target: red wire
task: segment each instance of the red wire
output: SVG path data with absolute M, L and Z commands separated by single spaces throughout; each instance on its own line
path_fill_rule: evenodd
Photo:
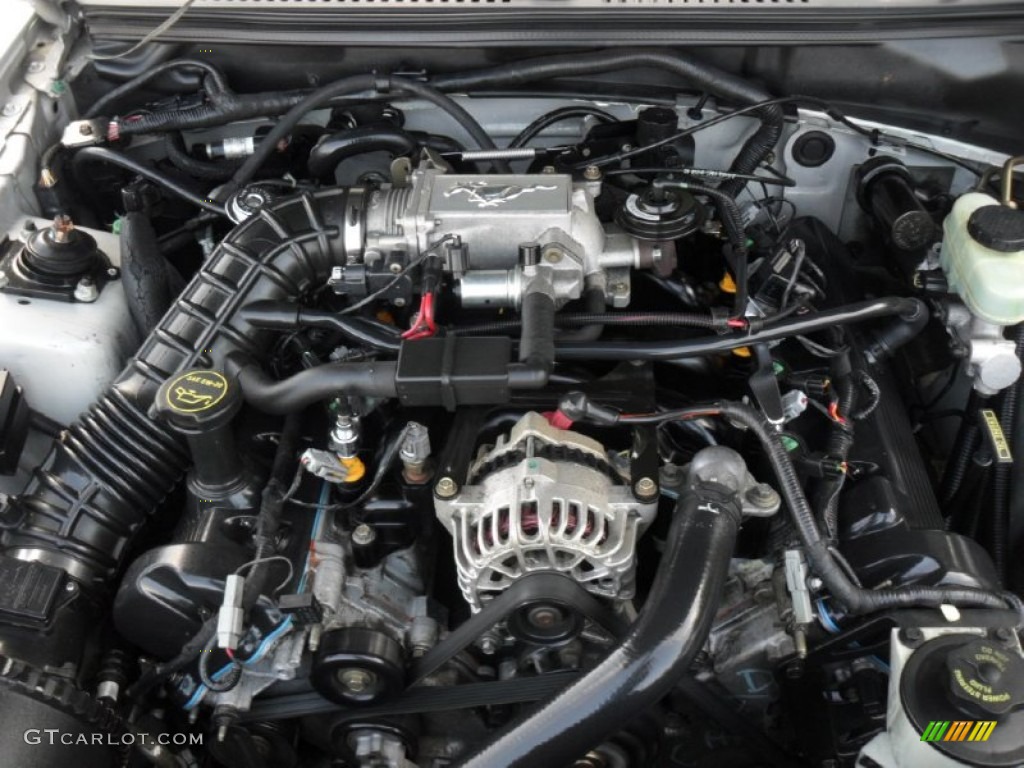
M 436 334 L 437 328 L 434 316 L 434 295 L 431 291 L 422 295 L 418 312 L 412 323 L 411 328 L 400 335 L 403 340 L 416 340 L 430 337 Z
M 844 425 L 847 423 L 846 419 L 839 414 L 838 409 L 838 402 L 832 402 L 828 407 L 829 416 L 838 423 Z
M 748 327 L 748 323 L 745 319 L 737 318 L 733 318 L 726 321 L 726 325 L 731 328 L 744 329 Z
M 227 656 L 230 660 L 234 661 L 235 657 L 234 650 L 230 648 L 225 648 L 224 650 Z

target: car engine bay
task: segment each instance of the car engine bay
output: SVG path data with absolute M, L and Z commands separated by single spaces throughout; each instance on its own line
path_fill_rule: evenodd
M 1014 459 L 1024 447 L 1020 381 L 1024 339 L 1024 191 L 1008 153 L 847 114 L 822 98 L 779 93 L 680 49 L 503 51 L 481 66 L 408 52 L 330 61 L 291 47 L 161 45 L 146 59 L 60 54 L 61 36 L 38 26 L 25 40 L 28 71 L 52 73 L 45 86 L 9 100 L 0 195 L 0 524 L 0 748 L 18 766 L 321 766 L 328 768 L 739 766 L 1010 766 L 1024 763 L 1022 485 Z M 277 57 L 281 87 L 254 87 L 244 74 L 253 57 Z M 603 77 L 629 71 L 656 73 L 658 87 L 602 90 Z M 21 733 L 30 728 L 99 736 L 101 740 L 33 746 Z M 928 739 L 935 721 L 976 722 L 984 738 Z M 202 738 L 152 742 L 144 733 Z

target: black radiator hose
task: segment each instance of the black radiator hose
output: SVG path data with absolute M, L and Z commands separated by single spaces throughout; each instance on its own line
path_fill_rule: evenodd
M 461 768 L 519 768 L 568 765 L 623 727 L 631 716 L 647 710 L 670 691 L 687 670 L 706 639 L 724 587 L 740 521 L 739 509 L 719 492 L 685 494 L 677 505 L 655 580 L 639 618 L 622 642 L 596 668 L 510 727 L 461 764 Z
M 421 143 L 409 132 L 396 127 L 374 126 L 364 126 L 324 136 L 315 144 L 310 153 L 308 161 L 308 167 L 310 174 L 318 178 L 332 178 L 336 168 L 346 158 L 369 152 L 386 151 L 397 156 L 414 154 L 419 148 Z
M 231 352 L 260 360 L 277 334 L 252 326 L 240 311 L 249 301 L 294 301 L 325 283 L 336 261 L 345 255 L 343 239 L 346 190 L 332 189 L 285 199 L 253 216 L 231 232 L 216 249 L 101 399 L 57 440 L 25 489 L 4 511 L 3 554 L 20 559 L 39 560 L 62 569 L 86 585 L 103 588 L 115 574 L 134 535 L 184 472 L 190 460 L 181 440 L 168 427 L 148 416 L 158 388 L 171 374 L 193 367 L 221 366 Z
M 468 92 L 476 90 L 522 85 L 544 80 L 606 73 L 645 67 L 664 70 L 679 77 L 695 89 L 745 105 L 771 100 L 772 94 L 747 80 L 681 54 L 639 49 L 564 54 L 510 63 L 479 71 L 440 75 L 432 78 L 430 84 L 445 92 Z M 769 104 L 756 110 L 762 124 L 746 141 L 729 168 L 732 173 L 752 174 L 767 157 L 781 137 L 784 116 L 779 104 Z M 747 183 L 740 180 L 727 180 L 717 188 L 734 198 Z
M 151 331 L 173 302 L 172 286 L 176 281 L 172 272 L 173 268 L 166 260 L 160 250 L 156 234 L 148 215 L 141 211 L 129 211 L 122 217 L 120 237 L 121 277 L 129 309 L 141 338 Z

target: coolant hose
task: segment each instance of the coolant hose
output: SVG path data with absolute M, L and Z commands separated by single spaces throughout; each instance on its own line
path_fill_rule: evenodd
M 374 126 L 364 126 L 324 136 L 315 144 L 310 153 L 308 161 L 308 168 L 311 175 L 318 178 L 333 178 L 336 167 L 347 158 L 368 152 L 385 151 L 397 156 L 414 154 L 421 144 L 408 132 L 396 127 Z
M 624 726 L 630 716 L 647 710 L 667 694 L 684 674 L 705 642 L 724 587 L 740 521 L 740 511 L 718 493 L 687 493 L 679 500 L 666 541 L 666 549 L 640 617 L 618 647 L 586 675 L 498 735 L 495 739 L 459 765 L 463 768 L 528 768 L 569 765 Z
M 659 52 L 646 49 L 610 50 L 589 53 L 573 53 L 544 57 L 500 65 L 489 69 L 441 75 L 431 78 L 430 85 L 447 92 L 469 92 L 489 88 L 497 89 L 557 78 L 568 78 L 640 68 L 661 69 L 679 77 L 694 89 L 745 105 L 751 105 L 772 99 L 772 94 L 747 80 L 681 54 Z M 753 173 L 767 157 L 781 137 L 784 116 L 779 104 L 769 104 L 756 110 L 762 124 L 746 141 L 728 170 L 741 174 Z M 717 188 L 726 194 L 735 197 L 747 183 L 741 180 L 728 180 Z
M 220 367 L 230 353 L 238 353 L 260 361 L 278 334 L 252 326 L 240 311 L 247 303 L 261 300 L 295 302 L 323 285 L 346 252 L 343 238 L 347 191 L 328 189 L 283 199 L 237 226 L 220 244 L 100 400 L 57 440 L 21 495 L 11 501 L 4 513 L 3 553 L 10 557 L 41 561 L 62 569 L 84 584 L 103 588 L 117 572 L 132 538 L 186 470 L 190 459 L 179 437 L 148 414 L 158 388 L 172 374 L 194 367 Z
M 142 211 L 129 211 L 122 217 L 120 237 L 121 279 L 130 312 L 141 337 L 145 336 L 153 329 L 172 303 L 172 267 L 165 259 L 160 249 L 156 233 L 148 216 Z
M 914 298 L 884 297 L 855 303 L 824 311 L 788 317 L 774 322 L 769 319 L 758 327 L 715 336 L 705 336 L 675 341 L 640 341 L 636 340 L 589 342 L 556 342 L 556 356 L 559 361 L 580 360 L 673 360 L 725 352 L 741 347 L 815 332 L 841 325 L 892 316 L 920 331 L 929 316 L 924 302 Z
M 228 361 L 228 371 L 236 375 L 245 400 L 256 409 L 271 414 L 287 414 L 299 411 L 317 402 L 325 400 L 342 393 L 371 397 L 392 398 L 397 396 L 396 374 L 398 364 L 394 362 L 329 363 L 304 370 L 280 381 L 274 380 L 257 365 L 250 363 L 237 364 L 233 359 Z

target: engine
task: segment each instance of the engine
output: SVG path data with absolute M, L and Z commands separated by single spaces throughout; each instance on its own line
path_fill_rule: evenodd
M 46 152 L 21 158 L 37 181 L 31 198 L 5 220 L 0 266 L 0 528 L 1 746 L 12 765 L 418 768 L 505 766 L 616 768 L 659 765 L 1008 766 L 1024 761 L 1020 484 L 1016 480 L 1024 325 L 1024 222 L 1013 157 L 852 117 L 818 98 L 781 96 L 687 54 L 665 51 L 575 53 L 500 60 L 486 68 L 431 66 L 411 73 L 389 56 L 365 71 L 347 60 L 274 92 L 246 77 L 247 43 L 229 44 L 220 67 L 203 58 L 167 57 L 138 73 L 94 59 L 68 89 L 34 97 L 60 108 L 24 128 Z M 640 66 L 670 78 L 626 95 L 605 79 Z M 74 736 L 43 747 L 25 736 L 34 731 Z M 561 93 L 563 69 L 582 79 Z

